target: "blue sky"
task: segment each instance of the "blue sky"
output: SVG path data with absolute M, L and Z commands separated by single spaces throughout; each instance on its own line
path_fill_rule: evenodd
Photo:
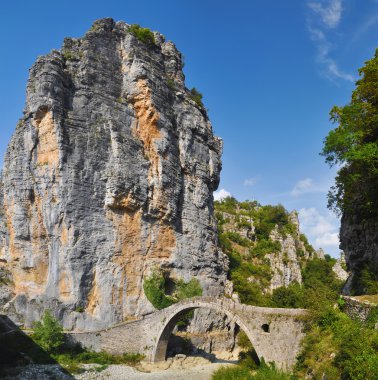
M 60 47 L 65 36 L 78 37 L 83 35 L 95 19 L 105 17 L 142 25 L 161 32 L 169 39 L 174 41 L 185 57 L 185 71 L 188 87 L 194 86 L 202 92 L 216 134 L 224 139 L 223 168 L 220 187 L 216 197 L 230 193 L 241 200 L 254 198 L 264 205 L 281 203 L 289 210 L 299 210 L 302 228 L 316 247 L 322 246 L 328 253 L 337 256 L 339 222 L 326 208 L 326 194 L 336 172 L 329 169 L 319 155 L 324 137 L 332 127 L 327 117 L 332 105 L 342 105 L 348 102 L 360 67 L 372 57 L 377 46 L 378 26 L 378 2 L 373 0 L 234 0 L 203 0 L 73 1 L 19 1 L 1 3 L 0 42 L 1 50 L 0 73 L 0 101 L 2 113 L 0 131 L 0 159 L 2 163 L 8 141 L 23 110 L 28 70 L 38 56 Z

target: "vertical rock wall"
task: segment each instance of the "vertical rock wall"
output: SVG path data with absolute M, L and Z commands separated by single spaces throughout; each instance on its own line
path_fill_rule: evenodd
M 222 141 L 214 136 L 205 109 L 192 100 L 184 82 L 182 58 L 173 43 L 165 41 L 162 35 L 155 33 L 155 45 L 144 43 L 130 33 L 128 24 L 110 19 L 97 20 L 84 37 L 78 39 L 66 38 L 62 49 L 38 58 L 30 71 L 24 116 L 18 124 L 6 152 L 0 195 L 3 210 L 0 215 L 0 265 L 11 273 L 13 298 L 1 308 L 27 326 L 47 308 L 54 309 L 66 328 L 95 329 L 150 312 L 152 307 L 143 294 L 143 279 L 155 265 L 164 268 L 172 278 L 198 278 L 206 295 L 221 295 L 226 279 L 227 261 L 217 246 L 216 225 L 213 214 L 213 192 L 218 186 L 221 161 Z

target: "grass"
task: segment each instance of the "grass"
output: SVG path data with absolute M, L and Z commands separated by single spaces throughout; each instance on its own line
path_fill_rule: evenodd
M 263 363 L 257 370 L 251 370 L 248 368 L 241 365 L 234 366 L 230 367 L 222 367 L 215 372 L 212 377 L 212 380 L 288 380 L 292 379 L 291 374 L 285 373 L 277 369 L 273 366 L 270 366 Z
M 362 302 L 366 301 L 374 304 L 378 304 L 378 294 L 374 294 L 376 295 L 371 295 L 353 296 L 352 298 L 357 300 L 358 301 L 362 301 Z
M 85 351 L 79 351 L 65 352 L 52 355 L 55 360 L 70 373 L 80 373 L 85 372 L 81 365 L 86 364 L 95 364 L 99 365 L 93 369 L 97 372 L 100 372 L 106 369 L 109 365 L 116 364 L 123 364 L 131 366 L 135 366 L 145 357 L 140 354 L 125 353 L 121 355 L 114 355 L 104 352 L 96 352 L 84 350 Z

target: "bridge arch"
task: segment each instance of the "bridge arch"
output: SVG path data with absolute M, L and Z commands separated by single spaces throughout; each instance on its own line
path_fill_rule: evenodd
M 169 339 L 175 327 L 181 316 L 189 311 L 202 308 L 210 309 L 226 315 L 231 322 L 235 322 L 246 334 L 253 345 L 254 338 L 252 333 L 248 327 L 247 323 L 243 322 L 243 317 L 240 317 L 236 311 L 225 307 L 223 303 L 213 302 L 208 302 L 199 298 L 173 305 L 171 313 L 165 316 L 165 320 L 163 325 L 157 335 L 155 344 L 152 353 L 151 361 L 156 362 L 167 360 L 166 359 L 167 350 Z M 254 346 L 256 352 L 260 360 L 261 358 L 258 347 Z

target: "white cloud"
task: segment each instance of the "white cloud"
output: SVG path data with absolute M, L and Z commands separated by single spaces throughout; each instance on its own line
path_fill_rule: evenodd
M 245 185 L 243 186 L 254 186 L 256 184 L 257 180 L 256 178 L 248 178 L 250 179 L 245 179 L 243 184 Z
M 339 23 L 341 19 L 342 9 L 342 0 L 331 0 L 329 1 L 324 1 L 308 2 L 308 6 L 315 14 L 319 16 L 321 21 L 326 27 L 331 28 L 335 28 Z M 326 3 L 326 5 L 322 4 Z
M 330 233 L 328 232 L 324 234 L 324 235 L 317 238 L 315 244 L 320 247 L 334 246 L 337 247 L 339 246 L 339 237 L 338 233 Z
M 229 192 L 224 189 L 220 189 L 220 190 L 214 192 L 213 195 L 214 196 L 214 200 L 219 201 L 227 197 L 231 196 L 231 193 Z
M 308 2 L 307 5 L 310 10 L 310 14 L 307 20 L 307 28 L 311 38 L 314 42 L 317 49 L 316 60 L 324 69 L 324 76 L 331 80 L 340 79 L 352 82 L 354 82 L 356 78 L 340 69 L 336 61 L 329 56 L 333 46 L 332 46 L 327 37 L 326 32 L 337 27 L 341 20 L 342 12 L 342 0 L 324 0 L 322 1 Z
M 298 213 L 302 232 L 305 234 L 316 248 L 323 247 L 327 252 L 327 248 L 331 250 L 337 250 L 339 245 L 338 226 L 338 220 L 333 214 L 329 213 L 322 215 L 316 208 L 301 208 Z
M 327 192 L 329 186 L 325 187 L 324 186 L 320 186 L 314 183 L 313 179 L 309 178 L 304 178 L 306 179 L 299 180 L 294 186 L 290 193 L 291 196 L 297 197 L 304 194 L 312 193 L 316 193 Z
M 291 195 L 296 196 L 298 196 L 304 193 L 306 193 L 311 192 L 311 191 L 314 187 L 313 181 L 311 178 L 307 178 L 302 180 L 301 180 L 296 183 L 292 191 L 291 190 Z

